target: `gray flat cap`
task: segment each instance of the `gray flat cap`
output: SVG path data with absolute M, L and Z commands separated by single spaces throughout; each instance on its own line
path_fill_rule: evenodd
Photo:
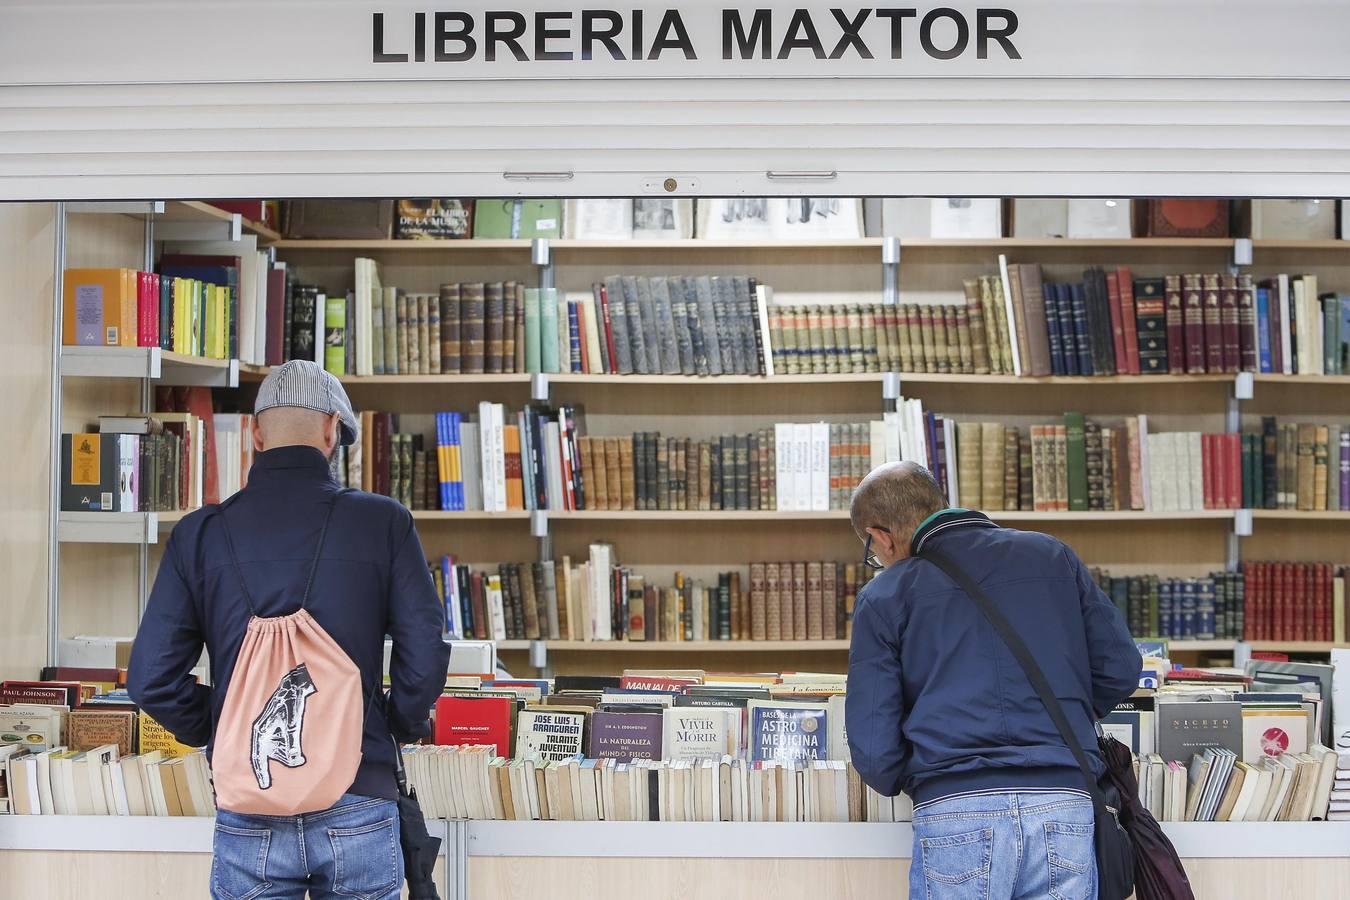
M 260 386 L 255 403 L 255 414 L 276 407 L 296 407 L 313 410 L 326 414 L 338 413 L 340 420 L 339 436 L 341 445 L 351 445 L 357 438 L 358 424 L 347 395 L 339 380 L 314 362 L 306 360 L 292 360 L 271 370 Z

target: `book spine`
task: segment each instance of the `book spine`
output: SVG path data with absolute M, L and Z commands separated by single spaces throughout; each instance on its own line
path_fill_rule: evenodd
M 1125 371 L 1129 374 L 1141 375 L 1141 367 L 1137 326 L 1138 318 L 1135 299 L 1133 277 L 1130 269 L 1123 267 L 1117 270 L 1117 280 L 1120 293 L 1121 313 L 1124 331 L 1125 357 Z
M 1188 367 L 1187 363 L 1190 356 L 1190 344 L 1191 328 L 1188 328 L 1188 315 L 1183 297 L 1182 284 L 1182 275 L 1167 275 L 1164 280 L 1166 335 L 1168 370 L 1170 374 L 1186 374 Z
M 1183 287 L 1187 316 L 1187 372 L 1223 372 L 1224 343 L 1218 275 L 1206 275 L 1188 275 L 1183 277 Z
M 1114 355 L 1118 368 L 1123 371 L 1128 371 L 1128 363 L 1126 355 L 1124 317 L 1118 272 L 1106 272 L 1105 277 L 1107 289 L 1108 310 L 1111 327 L 1112 343 Z
M 991 370 L 989 339 L 983 307 L 980 297 L 978 282 L 973 279 L 968 279 L 963 282 L 966 305 L 966 311 L 970 332 L 972 363 L 974 374 L 989 374 Z

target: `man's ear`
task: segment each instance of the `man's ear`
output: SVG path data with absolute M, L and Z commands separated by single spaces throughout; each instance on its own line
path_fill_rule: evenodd
M 340 439 L 340 415 L 335 412 L 329 416 L 328 426 L 325 432 L 325 438 L 330 454 L 339 445 Z
M 265 446 L 260 418 L 259 416 L 255 415 L 252 421 L 252 433 L 251 431 L 253 445 L 256 452 L 264 452 Z

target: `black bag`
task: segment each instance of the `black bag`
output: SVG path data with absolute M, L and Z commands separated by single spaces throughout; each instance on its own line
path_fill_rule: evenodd
M 927 549 L 919 555 L 940 568 L 970 596 L 1002 639 L 1023 670 L 1082 772 L 1094 807 L 1094 841 L 1098 875 L 1098 900 L 1126 900 L 1135 891 L 1136 848 L 1120 819 L 1121 797 L 1108 772 L 1099 783 L 1088 762 L 1087 758 L 1046 678 L 1024 642 L 982 589 L 946 556 L 935 550 Z M 1099 737 L 1103 759 L 1109 762 L 1120 759 L 1108 745 L 1115 743 L 1113 738 Z M 1128 752 L 1124 754 L 1126 770 L 1130 770 L 1131 764 Z
M 408 888 L 408 900 L 440 900 L 434 881 L 434 868 L 439 852 L 441 839 L 430 835 L 427 830 L 425 818 L 414 791 L 408 787 L 401 751 L 395 741 L 397 766 L 396 775 L 399 795 L 398 804 L 400 827 L 400 844 L 405 866 L 405 878 Z

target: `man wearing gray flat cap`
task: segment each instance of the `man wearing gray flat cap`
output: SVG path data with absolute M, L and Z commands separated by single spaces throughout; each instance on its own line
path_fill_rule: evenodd
M 443 615 L 409 511 L 390 498 L 341 488 L 329 470 L 336 448 L 356 441 L 358 424 L 340 381 L 311 361 L 292 361 L 272 370 L 260 387 L 255 404 L 253 440 L 256 453 L 245 488 L 228 499 L 185 516 L 168 540 L 130 661 L 127 684 L 134 701 L 185 744 L 213 749 L 224 700 L 250 619 L 286 616 L 303 606 L 359 668 L 365 709 L 361 761 L 352 785 L 331 809 L 301 817 L 248 816 L 222 810 L 218 814 L 211 882 L 212 897 L 287 897 L 347 895 L 376 897 L 397 896 L 402 874 L 399 853 L 395 745 L 389 735 L 407 743 L 427 735 L 429 712 L 445 683 L 449 651 L 442 639 Z M 210 657 L 211 685 L 200 684 L 191 676 L 205 645 Z M 389 691 L 383 689 L 383 648 L 386 635 L 392 640 Z

